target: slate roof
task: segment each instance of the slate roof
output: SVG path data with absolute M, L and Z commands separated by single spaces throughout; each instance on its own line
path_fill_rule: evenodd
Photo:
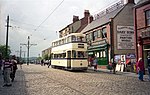
M 124 7 L 123 5 L 122 7 L 115 10 L 103 16 L 98 19 L 93 21 L 84 28 L 81 32 L 84 33 L 92 29 L 96 28 L 105 24 L 109 22 L 110 20 L 110 18 L 114 18 Z

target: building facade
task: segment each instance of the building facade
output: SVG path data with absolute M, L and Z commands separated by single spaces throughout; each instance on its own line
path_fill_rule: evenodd
M 136 44 L 135 42 L 136 52 L 136 60 L 140 59 L 138 58 L 142 58 L 144 59 L 145 67 L 147 67 L 147 57 L 150 56 L 150 0 L 140 0 L 134 8 L 134 20 L 135 32 Z
M 90 15 L 89 10 L 85 10 L 84 13 L 84 17 L 80 19 L 79 20 L 79 16 L 73 16 L 73 22 L 70 24 L 66 26 L 66 27 L 59 31 L 59 38 L 60 38 L 69 34 L 74 33 L 80 33 L 88 24 L 89 23 L 92 21 L 93 21 L 93 17 L 91 16 Z
M 89 45 L 88 46 L 88 55 L 91 56 L 96 56 L 98 59 L 98 63 L 99 67 L 104 68 L 106 68 L 108 64 L 115 61 L 116 62 L 122 62 L 124 65 L 126 62 L 127 58 L 135 58 L 134 36 L 134 29 L 133 12 L 134 0 L 128 0 L 126 4 L 125 5 L 122 0 L 117 3 L 109 7 L 103 11 L 98 14 L 94 15 L 95 19 L 89 24 L 81 31 L 82 33 L 86 34 L 86 38 Z
M 51 53 L 51 47 L 48 48 L 42 51 L 42 58 L 46 57 L 44 56 L 50 57 Z

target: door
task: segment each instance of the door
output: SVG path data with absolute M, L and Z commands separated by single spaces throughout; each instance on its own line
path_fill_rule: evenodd
M 71 68 L 71 51 L 67 51 L 67 67 L 70 68 Z

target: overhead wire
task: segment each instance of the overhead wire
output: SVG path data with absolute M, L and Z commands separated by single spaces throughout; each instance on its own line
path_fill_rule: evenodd
M 63 0 L 58 4 L 60 5 L 56 6 L 56 8 L 49 14 L 47 18 L 38 25 L 37 28 L 34 29 L 34 31 L 38 31 L 37 30 L 49 17 L 56 11 L 56 9 L 65 1 Z

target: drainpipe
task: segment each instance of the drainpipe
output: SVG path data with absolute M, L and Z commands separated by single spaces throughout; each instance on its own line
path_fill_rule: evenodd
M 113 18 L 110 18 L 110 49 L 111 47 L 110 55 L 111 57 L 109 58 L 113 58 L 113 64 L 114 62 L 114 55 L 113 44 L 112 46 L 113 42 L 113 36 L 114 38 L 113 31 Z
M 134 26 L 135 38 L 135 48 L 136 50 L 135 49 L 136 55 L 136 61 L 138 61 L 138 45 L 137 40 L 138 42 L 137 37 L 137 23 L 136 12 L 136 8 L 134 8 L 134 15 L 133 13 L 134 17 L 134 24 L 135 28 Z

